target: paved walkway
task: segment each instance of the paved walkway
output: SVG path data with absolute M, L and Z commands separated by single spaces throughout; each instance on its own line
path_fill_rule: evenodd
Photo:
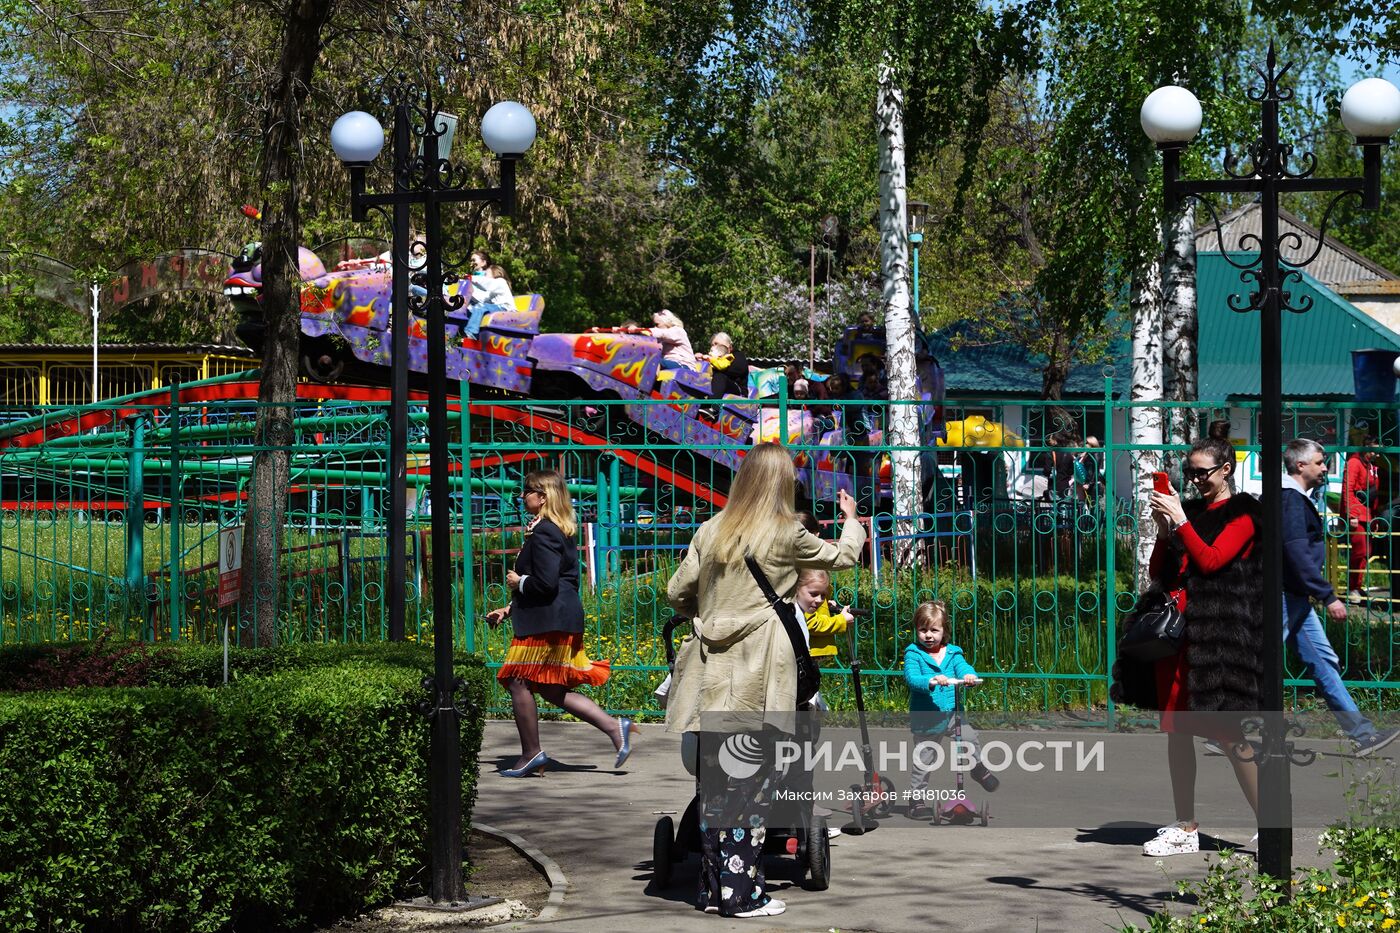
M 561 912 L 540 928 L 613 933 L 745 930 L 911 933 L 928 929 L 1078 931 L 1140 926 L 1173 895 L 1177 880 L 1203 878 L 1212 854 L 1177 856 L 1160 865 L 1140 854 L 1141 843 L 1172 816 L 1162 735 L 1123 737 L 1140 744 L 1115 755 L 1110 773 L 1117 790 L 1038 779 L 1033 786 L 1007 775 L 993 801 L 990 827 L 932 827 L 896 814 L 867 836 L 840 836 L 832 841 L 832 882 L 828 892 L 806 891 L 769 864 L 770 891 L 789 903 L 785 914 L 761 920 L 729 920 L 699 913 L 691 906 L 697 857 L 676 869 L 677 880 L 665 891 L 651 885 L 652 830 L 661 813 L 679 817 L 693 793 L 695 783 L 679 761 L 679 739 L 659 724 L 640 725 L 635 752 L 623 771 L 613 771 L 611 745 L 598 731 L 576 722 L 543 722 L 543 745 L 558 764 L 544 776 L 509 780 L 492 772 L 515 761 L 519 748 L 513 722 L 491 721 L 484 737 L 476 819 L 524 836 L 559 863 L 572 885 Z M 1253 831 L 1239 815 L 1246 809 L 1224 758 L 1203 757 L 1198 768 L 1198 813 L 1213 825 L 1233 813 L 1235 828 L 1217 830 L 1224 841 L 1243 846 Z M 1336 767 L 1319 767 L 1295 777 L 1295 814 L 1318 816 L 1318 826 L 1332 818 L 1329 793 L 1308 787 Z M 1048 809 L 1092 813 L 1094 805 L 1117 818 L 1089 820 L 1074 828 L 1046 827 Z M 1317 853 L 1317 827 L 1295 831 L 1295 864 L 1326 864 Z M 950 898 L 961 906 L 950 914 Z

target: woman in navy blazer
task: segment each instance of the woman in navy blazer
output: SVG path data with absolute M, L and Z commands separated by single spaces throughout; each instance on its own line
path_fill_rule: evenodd
M 554 471 L 535 471 L 525 477 L 522 498 L 526 511 L 533 516 L 526 530 L 524 543 L 506 580 L 513 594 L 509 605 L 486 614 L 488 623 L 494 626 L 510 617 L 514 634 L 497 678 L 509 692 L 523 752 L 513 768 L 500 771 L 507 777 L 522 777 L 545 768 L 550 760 L 540 746 L 536 694 L 610 736 L 616 751 L 615 767 L 620 767 L 631 753 L 631 721 L 611 717 L 590 698 L 574 691 L 578 686 L 604 684 L 610 675 L 610 662 L 590 660 L 583 648 L 584 612 L 578 590 L 579 572 L 575 534 L 578 525 L 564 478 Z

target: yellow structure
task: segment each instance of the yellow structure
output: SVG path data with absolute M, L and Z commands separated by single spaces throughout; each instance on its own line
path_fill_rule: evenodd
M 52 406 L 79 405 L 164 387 L 176 382 L 189 382 L 256 368 L 260 362 L 247 347 L 204 345 L 141 344 L 137 345 L 98 345 L 96 395 L 93 383 L 93 353 L 91 345 L 0 345 L 0 407 L 10 412 Z
M 1017 447 L 1024 446 L 1024 442 L 1018 435 L 996 422 L 990 421 L 981 415 L 971 415 L 962 420 L 947 423 L 945 427 L 946 436 L 936 441 L 939 447 Z

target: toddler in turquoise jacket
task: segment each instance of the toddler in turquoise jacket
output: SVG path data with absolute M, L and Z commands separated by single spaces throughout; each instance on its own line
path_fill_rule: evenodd
M 904 670 L 910 698 L 910 718 L 916 752 L 912 757 L 910 789 L 912 801 L 909 812 L 910 818 L 924 818 L 930 810 L 925 803 L 930 761 L 916 750 L 919 744 L 938 739 L 950 730 L 956 703 L 955 684 L 968 686 L 980 683 L 977 673 L 958 646 L 949 644 L 948 612 L 943 601 L 931 600 L 921 604 L 914 613 L 915 641 L 905 649 Z M 975 731 L 963 721 L 960 740 L 970 746 L 977 763 L 970 774 L 989 793 L 997 788 L 999 781 L 980 760 L 980 741 Z

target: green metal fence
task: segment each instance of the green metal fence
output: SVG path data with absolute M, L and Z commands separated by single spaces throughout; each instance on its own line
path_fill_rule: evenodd
M 579 514 L 590 654 L 611 659 L 614 673 L 600 699 L 617 711 L 656 710 L 651 691 L 664 674 L 665 586 L 695 527 L 719 509 L 739 456 L 703 424 L 738 436 L 754 418 L 765 437 L 787 437 L 802 470 L 809 508 L 830 525 L 837 484 L 853 490 L 872 535 L 860 568 L 834 574 L 835 599 L 869 611 L 856 628 L 868 704 L 898 709 L 906 702 L 900 663 L 914 609 L 923 599 L 942 598 L 951 610 L 954 638 L 989 682 L 977 704 L 1012 709 L 1104 709 L 1117 620 L 1136 600 L 1142 532 L 1143 457 L 1180 457 L 1172 446 L 1136 447 L 1127 442 L 1130 417 L 1186 418 L 1200 435 L 1208 421 L 1229 417 L 1244 459 L 1237 474 L 1243 489 L 1260 488 L 1251 453 L 1257 407 L 1245 402 L 1135 405 L 1115 399 L 1108 384 L 1101 400 L 1071 402 L 964 400 L 946 405 L 938 422 L 925 402 L 915 412 L 927 432 L 943 426 L 952 445 L 909 447 L 924 475 L 917 515 L 896 516 L 888 496 L 888 460 L 902 452 L 885 442 L 891 402 L 799 402 L 782 397 L 747 403 L 747 420 L 708 401 L 541 401 L 469 397 L 453 407 L 452 501 L 435 504 L 427 493 L 426 413 L 420 400 L 411 405 L 406 629 L 411 640 L 431 638 L 429 521 L 435 507 L 450 510 L 456 530 L 452 552 L 456 640 L 493 663 L 504 655 L 506 632 L 482 624 L 483 612 L 506 602 L 505 575 L 522 540 L 521 476 L 533 468 L 555 468 L 567 475 Z M 0 644 L 92 638 L 105 629 L 148 640 L 257 641 L 247 602 L 221 606 L 220 534 L 266 515 L 250 481 L 254 461 L 276 453 L 289 458 L 290 475 L 275 574 L 249 582 L 253 599 L 276 606 L 276 638 L 287 641 L 368 641 L 387 637 L 387 411 L 383 392 L 305 398 L 277 446 L 253 443 L 257 404 L 247 399 L 245 375 L 162 396 L 116 401 L 97 408 L 52 410 L 0 429 L 0 570 Z M 1298 402 L 1289 406 L 1286 434 L 1317 438 L 1342 457 L 1359 426 L 1381 436 L 1386 461 L 1371 539 L 1375 559 L 1365 568 L 1368 599 L 1329 630 L 1357 699 L 1370 708 L 1400 706 L 1389 502 L 1400 501 L 1400 445 L 1394 409 L 1350 404 Z M 1339 516 L 1331 517 L 1329 569 L 1342 592 L 1352 536 Z M 837 706 L 850 702 L 846 648 L 824 692 Z M 1047 440 L 1062 428 L 1101 439 L 1102 446 Z M 1297 703 L 1314 702 L 1294 658 L 1289 661 Z

